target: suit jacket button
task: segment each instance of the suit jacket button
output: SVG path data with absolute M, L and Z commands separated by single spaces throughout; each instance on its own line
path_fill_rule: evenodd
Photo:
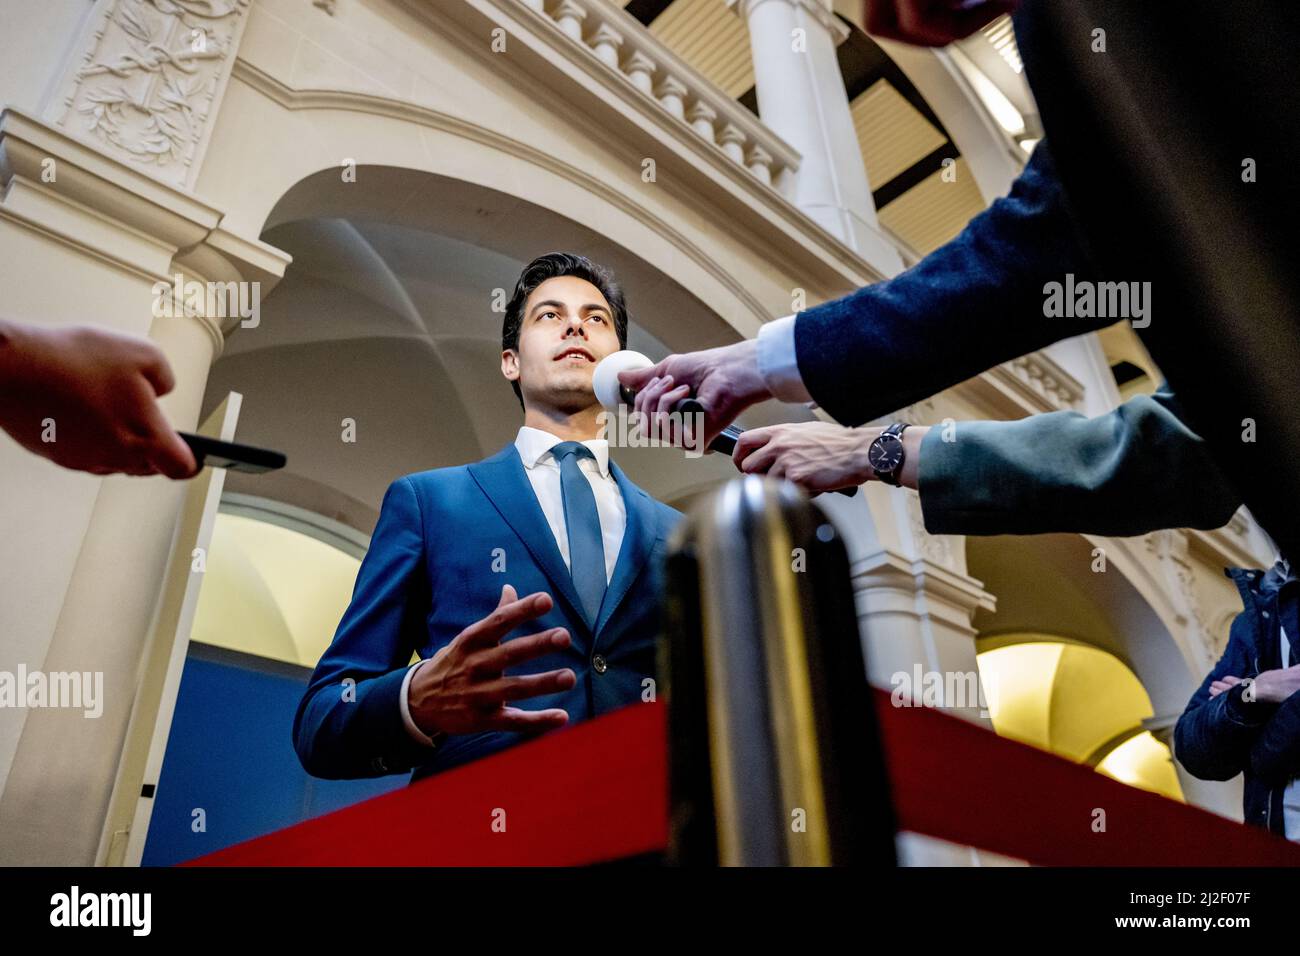
M 592 657 L 592 665 L 595 671 L 600 674 L 605 673 L 608 668 L 607 662 L 602 655 L 597 654 Z

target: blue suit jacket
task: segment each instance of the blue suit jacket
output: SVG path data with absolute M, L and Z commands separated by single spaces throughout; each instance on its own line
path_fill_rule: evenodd
M 401 720 L 399 694 L 413 652 L 427 659 L 469 625 L 493 612 L 504 584 L 512 584 L 520 596 L 544 590 L 555 599 L 551 611 L 507 636 L 505 640 L 562 626 L 571 634 L 571 647 L 509 670 L 511 674 L 538 673 L 568 666 L 578 677 L 572 690 L 519 702 L 525 709 L 564 708 L 574 723 L 641 700 L 644 679 L 654 677 L 665 538 L 681 514 L 649 497 L 611 461 L 610 468 L 622 494 L 627 518 L 622 547 L 594 629 L 585 619 L 579 597 L 513 443 L 495 455 L 477 463 L 414 474 L 395 481 L 387 490 L 369 550 L 359 571 L 352 598 L 328 650 L 317 665 L 294 719 L 294 744 L 305 770 L 321 778 L 354 778 L 413 771 L 412 780 L 503 749 L 524 738 L 519 734 L 495 731 L 449 737 L 435 750 L 413 741 Z M 597 652 L 607 660 L 607 670 L 598 674 L 590 663 Z

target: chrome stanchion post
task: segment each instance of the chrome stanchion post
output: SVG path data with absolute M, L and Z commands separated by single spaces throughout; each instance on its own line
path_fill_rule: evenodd
M 681 864 L 770 865 L 894 864 L 894 828 L 880 743 L 864 664 L 846 552 L 833 525 L 805 495 L 790 484 L 749 475 L 729 483 L 700 502 L 676 530 L 667 562 L 666 629 L 662 667 L 669 722 L 671 810 L 669 861 Z

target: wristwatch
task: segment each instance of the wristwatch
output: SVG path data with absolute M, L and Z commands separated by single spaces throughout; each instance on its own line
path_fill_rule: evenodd
M 901 436 L 911 423 L 897 422 L 887 427 L 870 445 L 868 451 L 868 462 L 879 480 L 897 487 L 900 483 L 899 478 L 905 459 L 905 451 Z

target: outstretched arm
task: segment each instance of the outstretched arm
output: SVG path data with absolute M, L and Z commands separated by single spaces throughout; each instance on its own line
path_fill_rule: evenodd
M 1173 393 L 1163 390 L 1152 396 L 1137 396 L 1106 415 L 1089 418 L 1074 412 L 1049 413 L 1009 422 L 962 422 L 930 427 L 913 426 L 903 433 L 905 456 L 899 479 L 903 486 L 919 490 L 926 529 L 932 533 L 973 535 L 1065 532 L 1131 536 L 1166 527 L 1215 528 L 1227 523 L 1241 501 L 1216 467 L 1202 439 L 1182 422 Z M 854 485 L 875 478 L 866 454 L 880 427 L 853 428 L 816 422 L 780 425 L 748 430 L 740 437 L 733 457 L 740 470 L 786 478 L 815 493 Z
M 1042 142 L 1009 193 L 973 219 L 957 237 L 896 278 L 862 288 L 849 296 L 799 313 L 792 329 L 799 377 L 813 401 L 842 424 L 857 425 L 934 394 L 997 365 L 1051 343 L 1113 324 L 1116 319 L 1074 318 L 1049 314 L 1047 284 L 1065 283 L 1067 273 L 1078 279 L 1096 279 L 1090 260 L 1078 239 L 1047 143 Z M 764 329 L 764 337 L 780 334 L 780 329 Z

